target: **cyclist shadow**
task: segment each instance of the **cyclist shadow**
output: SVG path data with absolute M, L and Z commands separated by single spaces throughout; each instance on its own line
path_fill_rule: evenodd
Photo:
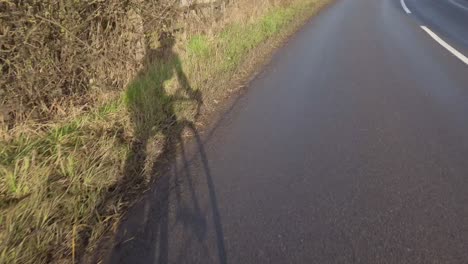
M 207 158 L 195 123 L 200 114 L 200 108 L 203 103 L 200 91 L 192 89 L 182 67 L 180 59 L 173 49 L 175 41 L 171 34 L 163 34 L 160 39 L 161 49 L 150 51 L 149 60 L 156 62 L 147 66 L 147 70 L 129 86 L 126 98 L 127 106 L 131 113 L 135 136 L 125 166 L 124 178 L 119 186 L 126 188 L 130 186 L 147 186 L 150 190 L 145 198 L 129 211 L 128 218 L 118 227 L 109 259 L 109 263 L 167 263 L 169 259 L 169 226 L 173 223 L 182 225 L 183 230 L 188 230 L 198 243 L 204 245 L 204 251 L 208 251 L 206 244 L 208 225 L 201 208 L 184 143 L 184 136 L 187 131 L 194 136 L 197 149 L 203 169 L 210 207 L 215 236 L 215 242 L 220 263 L 226 263 L 224 239 L 214 186 Z M 191 105 L 192 113 L 191 118 L 182 118 L 178 116 L 177 106 L 182 103 L 186 108 Z M 166 91 L 165 83 L 177 76 L 179 89 L 171 94 Z M 181 243 L 187 248 L 191 242 L 191 238 Z M 155 145 L 158 151 L 150 151 Z M 127 194 L 129 190 L 119 190 Z
M 202 93 L 198 90 L 193 90 L 183 70 L 179 56 L 174 52 L 175 38 L 169 34 L 163 34 L 160 38 L 161 47 L 156 50 L 150 50 L 146 60 L 148 62 L 142 74 L 130 84 L 126 94 L 126 103 L 131 115 L 131 120 L 134 126 L 134 139 L 131 146 L 131 151 L 126 163 L 124 176 L 133 181 L 139 177 L 141 181 L 148 180 L 143 176 L 154 177 L 153 172 L 162 160 L 160 158 L 171 158 L 177 144 L 180 140 L 185 126 L 193 125 L 199 116 L 202 103 Z M 187 102 L 186 106 L 195 107 L 191 122 L 189 119 L 182 119 L 177 116 L 176 105 Z M 151 140 L 162 141 L 162 146 L 156 154 L 157 159 L 151 159 L 148 154 Z M 170 81 L 176 75 L 180 88 L 170 95 L 167 91 L 166 82 Z

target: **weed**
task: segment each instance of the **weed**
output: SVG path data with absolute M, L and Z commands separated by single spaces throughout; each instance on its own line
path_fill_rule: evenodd
M 190 56 L 195 56 L 199 58 L 206 58 L 210 56 L 211 47 L 210 46 L 207 37 L 203 35 L 194 35 L 189 41 L 187 47 Z

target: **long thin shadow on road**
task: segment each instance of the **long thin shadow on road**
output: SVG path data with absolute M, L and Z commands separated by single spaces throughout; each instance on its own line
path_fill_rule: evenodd
M 195 127 L 191 126 L 193 132 L 196 140 L 201 160 L 202 161 L 207 181 L 208 188 L 213 217 L 213 221 L 215 229 L 218 251 L 219 263 L 227 263 L 226 249 L 225 249 L 223 229 L 217 199 L 215 188 L 206 153 L 200 136 L 197 131 Z

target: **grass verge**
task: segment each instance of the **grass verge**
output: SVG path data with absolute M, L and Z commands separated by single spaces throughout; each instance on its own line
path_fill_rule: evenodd
M 185 41 L 177 43 L 170 39 L 163 49 L 154 51 L 158 60 L 147 67 L 128 87 L 119 97 L 85 115 L 58 123 L 42 125 L 28 131 L 18 132 L 13 136 L 0 142 L 0 263 L 74 263 L 85 250 L 92 251 L 103 234 L 114 224 L 132 201 L 149 186 L 157 173 L 151 170 L 158 157 L 166 153 L 171 137 L 181 135 L 179 124 L 196 121 L 201 105 L 212 106 L 215 99 L 227 93 L 226 88 L 233 77 L 241 71 L 239 67 L 250 60 L 251 51 L 269 39 L 279 39 L 295 28 L 290 25 L 302 22 L 326 4 L 326 0 L 295 0 L 286 6 L 272 8 L 261 16 L 246 22 L 232 23 L 216 33 L 192 35 Z

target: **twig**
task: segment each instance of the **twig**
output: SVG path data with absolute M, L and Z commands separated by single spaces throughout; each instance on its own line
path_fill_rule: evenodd
M 92 47 L 82 40 L 75 35 L 69 30 L 65 27 L 59 23 L 55 21 L 48 19 L 38 15 L 35 15 L 35 17 L 36 17 L 52 24 L 57 26 L 62 29 L 68 33 L 78 41 L 87 47 L 87 48 L 92 49 L 93 49 Z

